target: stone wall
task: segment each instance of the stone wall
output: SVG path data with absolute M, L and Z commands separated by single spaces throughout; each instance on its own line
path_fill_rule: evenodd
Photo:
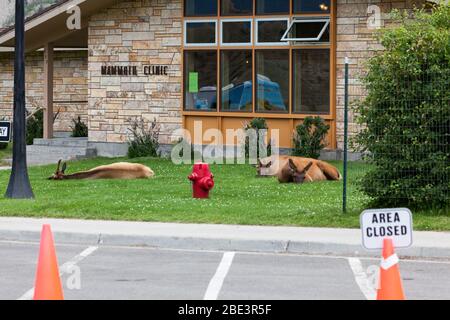
M 350 58 L 349 85 L 350 103 L 364 97 L 365 93 L 360 80 L 364 75 L 365 69 L 364 65 L 367 59 L 383 48 L 375 38 L 374 35 L 376 28 L 371 27 L 368 23 L 368 19 L 371 14 L 368 11 L 369 6 L 378 6 L 381 10 L 381 26 L 387 26 L 390 22 L 388 13 L 395 9 L 410 9 L 415 6 L 420 6 L 426 1 L 420 0 L 337 0 L 337 132 L 338 148 L 343 149 L 344 131 L 344 60 L 346 56 Z M 354 116 L 351 112 L 349 118 L 349 131 L 351 135 L 357 133 L 359 129 Z
M 89 125 L 91 142 L 125 143 L 127 139 L 130 118 L 142 117 L 147 120 L 157 119 L 161 127 L 161 143 L 170 143 L 170 136 L 174 129 L 182 128 L 181 106 L 182 96 L 181 92 L 182 78 L 181 53 L 182 35 L 182 0 L 137 0 L 135 1 L 122 1 L 110 8 L 106 9 L 91 17 L 89 24 Z M 102 76 L 101 71 L 102 66 L 132 66 L 137 68 L 137 75 L 127 76 Z M 168 76 L 145 76 L 144 65 L 169 65 Z
M 55 132 L 66 132 L 71 131 L 72 119 L 80 116 L 84 122 L 87 122 L 87 51 L 56 51 L 54 58 L 54 109 L 55 113 L 59 111 L 58 117 L 54 125 Z M 43 52 L 35 52 L 26 56 L 26 88 L 27 110 L 32 111 L 36 109 L 36 107 L 43 106 Z M 12 117 L 13 109 L 14 71 L 14 62 L 12 53 L 0 53 L 0 118 L 5 117 L 9 119 Z

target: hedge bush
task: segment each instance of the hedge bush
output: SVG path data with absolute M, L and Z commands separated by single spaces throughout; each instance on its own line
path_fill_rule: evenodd
M 149 123 L 142 118 L 137 119 L 131 119 L 130 121 L 131 125 L 129 129 L 132 135 L 129 141 L 128 154 L 128 158 L 151 157 L 158 157 L 161 155 L 158 153 L 159 145 L 159 141 L 160 127 L 155 119 Z
M 88 127 L 85 123 L 81 121 L 81 117 L 76 118 L 78 119 L 73 119 L 72 122 L 73 122 L 73 126 L 71 127 L 72 131 L 71 137 L 77 138 L 81 138 L 88 137 Z
M 330 128 L 330 126 L 325 123 L 325 120 L 320 117 L 307 117 L 302 124 L 298 125 L 295 132 L 293 141 L 294 143 L 294 147 L 292 153 L 293 156 L 297 156 L 317 159 L 320 157 L 320 153 L 326 146 L 324 142 Z
M 33 145 L 34 139 L 41 138 L 43 138 L 43 130 L 44 132 L 43 124 L 44 110 L 40 110 L 37 112 L 27 120 L 26 137 L 26 144 L 29 145 Z
M 374 167 L 362 180 L 361 189 L 373 199 L 373 205 L 385 207 L 394 206 L 408 206 L 414 208 L 449 207 L 450 173 L 450 79 L 449 75 L 450 55 L 450 6 L 439 5 L 431 13 L 417 8 L 410 17 L 403 12 L 395 11 L 392 16 L 397 23 L 395 27 L 382 30 L 379 35 L 380 41 L 386 50 L 369 60 L 367 76 L 363 79 L 368 93 L 366 99 L 355 105 L 358 122 L 364 128 L 355 139 L 360 151 L 365 152 Z

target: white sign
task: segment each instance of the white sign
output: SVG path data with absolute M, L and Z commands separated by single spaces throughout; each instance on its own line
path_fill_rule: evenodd
M 10 122 L 0 121 L 0 142 L 9 142 L 10 140 L 11 128 L 11 124 Z
M 411 246 L 413 242 L 412 235 L 413 228 L 412 219 L 412 214 L 410 210 L 405 208 L 399 208 L 395 209 L 381 209 L 367 210 L 363 212 L 360 218 L 361 228 L 363 235 L 363 246 L 367 249 L 383 249 L 383 240 L 386 238 L 391 238 L 395 248 L 406 248 Z
M 8 135 L 8 128 L 4 127 L 0 127 L 0 137 L 7 137 Z

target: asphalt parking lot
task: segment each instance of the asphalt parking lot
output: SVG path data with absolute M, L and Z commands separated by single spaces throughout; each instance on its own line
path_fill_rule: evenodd
M 64 287 L 65 298 L 69 300 L 151 299 L 160 300 L 172 299 L 187 300 L 215 299 L 224 300 L 232 299 L 259 300 L 336 299 L 340 300 L 355 299 L 373 299 L 375 292 L 370 284 L 373 279 L 371 272 L 380 262 L 376 259 L 360 259 L 341 257 L 310 256 L 287 254 L 263 254 L 240 252 L 221 252 L 153 249 L 149 248 L 66 245 L 57 245 L 57 254 Z M 39 247 L 38 243 L 0 242 L 0 300 L 31 299 Z M 450 261 L 442 261 L 402 260 L 400 266 L 405 288 L 407 299 L 450 299 Z

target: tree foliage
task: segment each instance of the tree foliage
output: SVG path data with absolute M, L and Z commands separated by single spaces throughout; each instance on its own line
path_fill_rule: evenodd
M 398 11 L 393 12 L 395 26 L 381 31 L 378 37 L 386 50 L 369 60 L 367 76 L 363 80 L 368 93 L 367 97 L 355 106 L 359 124 L 364 128 L 354 140 L 361 150 L 368 155 L 368 160 L 374 164 L 374 169 L 367 174 L 362 181 L 361 188 L 368 195 L 373 198 L 374 205 L 384 206 L 437 207 L 445 207 L 449 206 L 450 156 L 450 70 L 450 6 L 438 5 L 430 12 L 423 9 L 415 9 L 411 15 Z

